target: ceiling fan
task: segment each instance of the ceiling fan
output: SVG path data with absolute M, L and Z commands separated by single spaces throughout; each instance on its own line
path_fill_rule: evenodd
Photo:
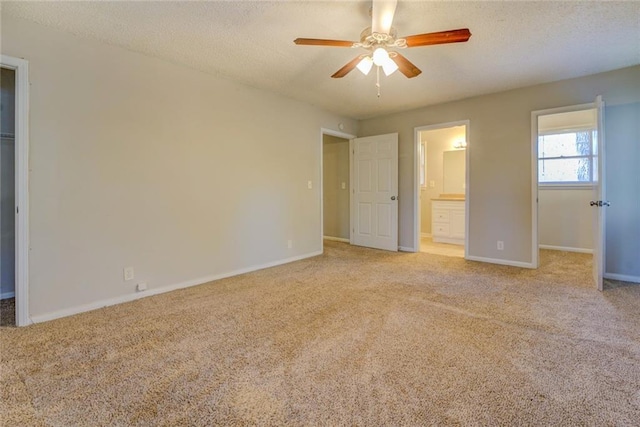
M 356 67 L 366 75 L 375 64 L 377 68 L 378 76 L 381 67 L 387 76 L 398 70 L 408 78 L 414 78 L 423 72 L 405 57 L 393 49 L 399 49 L 431 45 L 464 42 L 469 40 L 471 34 L 468 28 L 414 35 L 398 38 L 396 29 L 392 27 L 392 23 L 396 8 L 397 0 L 372 0 L 372 25 L 361 32 L 360 42 L 337 40 L 302 38 L 295 39 L 294 43 L 298 45 L 305 45 L 362 48 L 368 51 L 369 53 L 359 55 L 333 74 L 331 78 L 342 78 Z M 379 90 L 379 81 L 376 86 Z

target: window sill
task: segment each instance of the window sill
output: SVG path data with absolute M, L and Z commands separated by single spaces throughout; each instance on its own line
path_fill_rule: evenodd
M 585 184 L 577 183 L 566 183 L 568 184 L 560 183 L 539 183 L 538 186 L 539 190 L 593 190 L 596 184 L 592 183 L 583 183 Z

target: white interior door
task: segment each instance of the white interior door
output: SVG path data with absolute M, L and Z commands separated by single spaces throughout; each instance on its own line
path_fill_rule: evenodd
M 593 259 L 593 278 L 596 286 L 599 290 L 603 290 L 604 258 L 604 227 L 605 207 L 609 205 L 605 197 L 605 164 L 604 166 L 605 146 L 603 114 L 604 103 L 599 95 L 594 103 L 596 111 L 596 126 L 595 139 L 593 143 L 595 153 L 594 163 L 596 176 L 594 176 L 594 192 L 591 204 L 593 211 L 593 229 L 594 237 L 593 242 L 594 246 Z
M 352 177 L 351 188 L 352 192 L 351 213 L 351 244 L 393 251 L 398 251 L 398 133 L 352 139 Z

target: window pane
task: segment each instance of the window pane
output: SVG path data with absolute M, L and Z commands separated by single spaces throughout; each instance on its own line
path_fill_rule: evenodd
M 590 182 L 590 170 L 591 158 L 573 158 L 571 159 L 563 159 L 539 160 L 539 182 L 543 183 L 558 182 Z
M 591 131 L 585 132 L 578 132 L 547 135 L 539 136 L 539 149 L 538 158 L 552 157 L 573 156 L 590 155 L 591 145 Z

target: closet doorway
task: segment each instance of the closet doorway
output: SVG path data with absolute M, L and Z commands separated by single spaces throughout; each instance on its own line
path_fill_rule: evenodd
M 28 176 L 29 128 L 28 121 L 29 117 L 28 94 L 29 89 L 28 64 L 26 60 L 5 55 L 0 55 L 0 79 L 2 110 L 0 126 L 2 145 L 0 164 L 2 179 L 1 190 L 0 221 L 2 236 L 0 270 L 2 302 L 0 309 L 3 322 L 13 320 L 13 325 L 22 326 L 30 324 L 28 291 L 29 283 L 28 277 L 29 267 L 29 229 L 28 225 L 29 211 Z M 4 306 L 12 299 L 10 308 Z
M 2 67 L 0 71 L 0 109 L 1 113 L 0 132 L 0 237 L 0 326 L 15 326 L 15 234 L 15 93 L 15 71 L 11 69 Z
M 323 240 L 329 240 L 350 243 L 350 142 L 355 136 L 322 128 L 321 133 L 321 196 L 322 230 L 321 236 Z

